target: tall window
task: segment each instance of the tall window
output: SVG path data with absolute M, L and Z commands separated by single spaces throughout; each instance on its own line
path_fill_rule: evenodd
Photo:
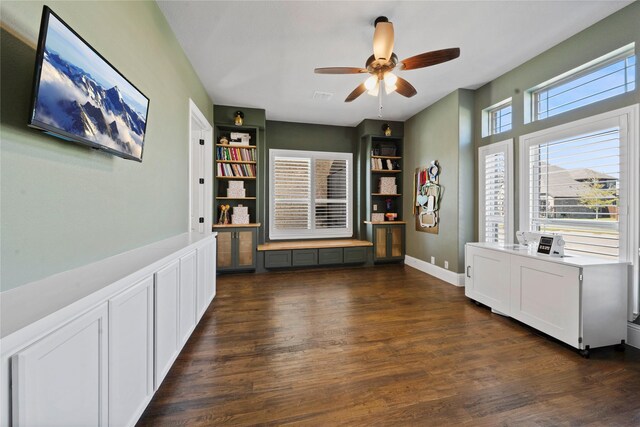
M 512 139 L 481 147 L 478 152 L 479 165 L 478 169 L 479 173 L 479 241 L 499 243 L 509 243 L 513 241 L 513 192 Z
M 582 66 L 528 91 L 532 104 L 532 120 L 540 120 L 627 92 L 633 91 L 636 86 L 635 70 L 636 66 L 635 45 L 631 44 Z
M 629 190 L 638 178 L 631 179 L 630 175 L 634 174 L 635 157 L 629 144 L 629 125 L 633 126 L 631 109 L 623 109 L 521 137 L 521 228 L 546 233 L 561 233 L 566 241 L 566 250 L 571 252 L 608 258 L 628 260 L 633 252 L 628 234 L 633 228 L 628 211 L 631 194 Z
M 269 238 L 274 239 L 286 239 L 324 237 L 352 237 L 352 153 L 317 152 L 290 150 L 270 150 L 270 223 Z
M 509 98 L 482 111 L 482 131 L 483 137 L 508 131 L 512 129 L 512 99 Z

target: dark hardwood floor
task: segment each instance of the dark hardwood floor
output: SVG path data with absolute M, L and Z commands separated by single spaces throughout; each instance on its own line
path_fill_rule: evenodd
M 521 324 L 474 305 L 464 295 L 464 291 L 402 264 L 367 268 L 329 269 L 218 276 L 218 294 L 142 417 L 140 426 L 185 425 L 388 425 L 557 426 L 561 425 L 640 426 L 640 351 L 630 347 L 623 353 L 609 348 L 593 350 L 590 359 L 582 359 L 575 350 L 550 339 Z

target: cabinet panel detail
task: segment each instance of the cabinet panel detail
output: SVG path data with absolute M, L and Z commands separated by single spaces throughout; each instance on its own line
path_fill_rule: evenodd
M 318 264 L 322 265 L 341 264 L 343 263 L 343 248 L 324 248 L 318 250 Z
M 367 255 L 368 247 L 355 247 L 353 248 L 344 248 L 344 263 L 363 263 L 367 261 Z
M 251 267 L 255 266 L 255 239 L 254 241 L 255 231 L 253 230 L 246 230 L 244 231 L 236 231 L 237 235 L 238 245 L 238 267 Z
M 195 251 L 180 258 L 179 309 L 179 321 L 180 347 L 184 344 L 195 327 L 196 321 L 196 290 L 197 268 L 197 259 Z
M 109 424 L 113 426 L 122 426 L 133 425 L 143 411 L 153 393 L 153 277 L 152 275 L 109 301 Z
M 231 268 L 233 263 L 232 256 L 232 231 L 218 231 L 217 240 L 217 269 Z
M 107 426 L 108 394 L 108 305 L 104 304 L 82 316 L 12 356 L 13 408 L 13 426 L 26 426 L 58 425 L 63 426 L 82 425 Z
M 155 370 L 154 384 L 156 390 L 159 387 L 174 360 L 179 348 L 179 262 L 177 259 L 156 273 L 155 284 Z
M 264 257 L 265 255 L 265 268 L 277 268 L 292 267 L 291 250 L 280 250 L 278 251 L 266 251 Z
M 395 226 L 390 226 L 391 248 L 391 257 L 401 257 L 404 255 L 403 246 L 403 240 L 402 236 L 403 232 L 403 227 Z
M 374 241 L 375 247 L 375 252 L 376 258 L 387 258 L 387 239 L 388 229 L 385 227 L 374 227 L 375 233 Z
M 318 261 L 318 251 L 315 249 L 303 249 L 299 250 L 292 250 L 292 266 L 310 266 L 317 265 Z

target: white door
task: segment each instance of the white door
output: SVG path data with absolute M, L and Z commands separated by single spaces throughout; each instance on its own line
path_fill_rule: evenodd
M 180 291 L 179 304 L 179 320 L 180 348 L 188 339 L 196 324 L 196 291 L 197 269 L 197 262 L 196 251 L 194 251 L 180 258 L 180 282 L 179 287 Z
M 107 323 L 108 313 L 106 302 L 12 356 L 12 385 L 13 423 L 14 427 L 29 426 L 106 426 L 108 415 L 108 327 Z
M 207 234 L 211 233 L 212 229 L 213 210 L 213 129 L 206 118 L 200 111 L 192 100 L 189 100 L 190 119 L 189 128 L 189 196 L 190 200 L 189 211 L 189 217 L 190 231 Z
M 511 281 L 512 285 L 511 298 L 511 316 L 539 330 L 579 349 L 580 284 L 579 279 L 580 268 L 518 256 L 511 256 Z
M 153 291 L 154 285 L 153 276 L 150 276 L 113 298 L 109 300 L 109 425 L 114 427 L 134 425 L 142 413 L 153 394 Z
M 157 390 L 166 375 L 179 351 L 179 283 L 180 278 L 179 269 L 179 261 L 175 260 L 155 274 L 155 287 L 154 291 L 155 301 L 155 333 L 154 337 L 155 351 L 155 362 L 154 388 Z
M 465 250 L 465 295 L 492 308 L 493 309 L 506 315 L 510 314 L 509 254 L 503 252 L 466 245 Z
M 205 186 L 206 180 L 212 180 L 212 176 L 205 176 L 205 169 L 204 165 L 205 155 L 205 141 L 202 135 L 202 131 L 194 128 L 191 133 L 191 175 L 190 179 L 191 195 L 191 230 L 195 232 L 204 233 L 205 229 L 205 223 L 199 218 L 205 218 Z

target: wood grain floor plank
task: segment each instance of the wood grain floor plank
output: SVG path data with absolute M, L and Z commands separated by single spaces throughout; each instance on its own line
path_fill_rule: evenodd
M 582 359 L 576 351 L 522 324 L 471 304 L 462 290 L 404 265 L 392 265 L 369 268 L 324 269 L 218 276 L 218 294 L 140 420 L 139 426 L 284 425 L 318 426 L 363 425 L 575 426 L 640 426 L 640 351 L 630 348 L 622 354 L 611 349 L 593 350 L 591 359 Z

